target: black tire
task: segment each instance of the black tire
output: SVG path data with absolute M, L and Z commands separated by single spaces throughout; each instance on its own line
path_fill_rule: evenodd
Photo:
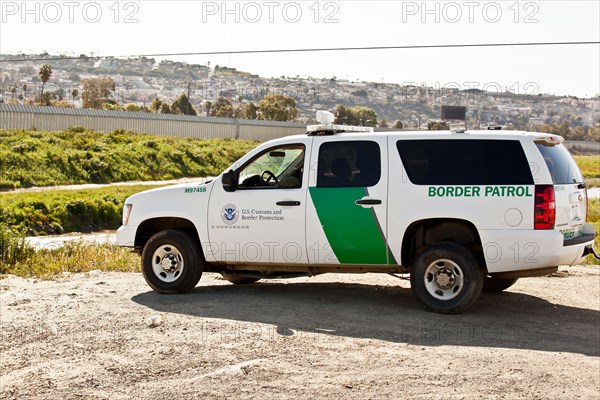
M 514 285 L 518 280 L 518 278 L 508 279 L 494 278 L 487 275 L 484 280 L 483 287 L 483 291 L 488 292 L 501 292 L 506 289 Z
M 464 246 L 450 242 L 444 242 L 429 246 L 417 257 L 413 265 L 410 277 L 412 290 L 416 297 L 432 311 L 443 314 L 456 314 L 464 312 L 477 300 L 482 291 L 484 274 L 477 264 L 471 252 Z
M 237 275 L 238 274 L 233 274 L 221 273 L 222 277 L 229 282 L 233 284 L 240 285 L 252 284 L 255 283 L 260 280 L 260 278 L 256 278 Z
M 193 289 L 201 278 L 204 266 L 204 260 L 198 244 L 191 236 L 184 232 L 175 230 L 166 230 L 153 235 L 148 241 L 144 247 L 141 258 L 143 276 L 150 287 L 156 291 L 165 294 L 184 293 Z

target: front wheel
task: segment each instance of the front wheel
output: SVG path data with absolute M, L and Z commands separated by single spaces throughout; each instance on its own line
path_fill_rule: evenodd
M 201 251 L 197 243 L 191 236 L 184 232 L 175 230 L 166 230 L 153 235 L 148 241 L 144 247 L 141 258 L 143 276 L 150 287 L 156 291 L 163 294 L 184 293 L 193 289 L 201 278 L 204 264 Z
M 429 246 L 417 257 L 413 265 L 410 277 L 412 290 L 418 299 L 434 312 L 445 314 L 458 314 L 468 309 L 477 299 L 481 293 L 483 285 L 484 274 L 477 264 L 471 252 L 464 246 L 450 242 L 445 242 Z

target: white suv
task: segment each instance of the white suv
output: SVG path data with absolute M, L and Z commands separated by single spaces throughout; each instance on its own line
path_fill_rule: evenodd
M 594 227 L 586 222 L 587 194 L 582 175 L 558 136 L 538 133 L 493 131 L 377 132 L 330 124 L 310 127 L 307 135 L 285 137 L 264 143 L 240 159 L 213 182 L 172 186 L 136 194 L 126 200 L 118 243 L 141 252 L 143 274 L 148 284 L 159 293 L 183 293 L 195 288 L 203 271 L 221 273 L 228 281 L 238 284 L 253 283 L 260 279 L 336 273 L 409 273 L 413 292 L 430 310 L 449 314 L 463 312 L 475 302 L 482 290 L 499 291 L 510 287 L 518 278 L 551 274 L 558 266 L 578 264 L 593 251 Z

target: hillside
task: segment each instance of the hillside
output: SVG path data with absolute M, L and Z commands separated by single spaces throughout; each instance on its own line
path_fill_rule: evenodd
M 441 118 L 441 105 L 464 105 L 468 107 L 467 120 L 470 126 L 505 125 L 521 129 L 537 129 L 545 124 L 556 125 L 565 123 L 572 128 L 598 126 L 599 98 L 581 99 L 571 96 L 556 96 L 544 93 L 534 82 L 517 82 L 506 89 L 492 82 L 439 83 L 432 76 L 432 82 L 403 82 L 370 82 L 329 77 L 306 77 L 294 76 L 264 77 L 222 66 L 201 65 L 142 57 L 125 59 L 88 57 L 84 55 L 72 58 L 59 59 L 46 53 L 39 55 L 0 55 L 3 60 L 9 61 L 0 72 L 4 91 L 0 93 L 1 101 L 27 104 L 35 101 L 41 89 L 41 83 L 37 73 L 42 64 L 49 63 L 54 73 L 46 86 L 46 93 L 52 92 L 68 106 L 80 107 L 83 90 L 82 79 L 110 76 L 117 86 L 111 96 L 117 104 L 132 103 L 148 107 L 156 96 L 170 104 L 183 93 L 189 95 L 191 104 L 202 116 L 219 97 L 227 98 L 235 108 L 259 102 L 267 94 L 286 94 L 294 99 L 299 110 L 298 120 L 305 122 L 313 117 L 316 109 L 334 109 L 337 103 L 347 106 L 366 106 L 376 111 L 379 123 L 391 126 L 399 119 L 407 129 L 427 125 L 427 121 Z M 574 136 L 573 140 L 585 140 Z M 39 61 L 28 61 L 35 57 Z

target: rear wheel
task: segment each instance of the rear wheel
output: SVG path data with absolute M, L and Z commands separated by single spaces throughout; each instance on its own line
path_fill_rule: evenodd
M 260 280 L 260 278 L 248 277 L 235 274 L 233 274 L 221 273 L 222 277 L 229 282 L 238 285 L 252 284 L 255 283 Z
M 464 246 L 450 242 L 444 242 L 429 246 L 418 256 L 413 265 L 410 278 L 413 292 L 428 308 L 435 312 L 445 314 L 458 314 L 468 309 L 477 299 L 482 291 L 484 274 L 477 264 L 471 252 Z
M 144 247 L 141 258 L 143 275 L 149 286 L 159 293 L 170 294 L 187 292 L 193 289 L 201 278 L 204 263 L 201 251 L 197 243 L 191 236 L 184 232 L 175 230 L 164 230 L 151 237 Z
M 486 276 L 484 280 L 483 287 L 483 291 L 490 292 L 500 292 L 512 286 L 517 282 L 518 278 L 508 279 L 504 279 L 489 277 L 491 276 Z

